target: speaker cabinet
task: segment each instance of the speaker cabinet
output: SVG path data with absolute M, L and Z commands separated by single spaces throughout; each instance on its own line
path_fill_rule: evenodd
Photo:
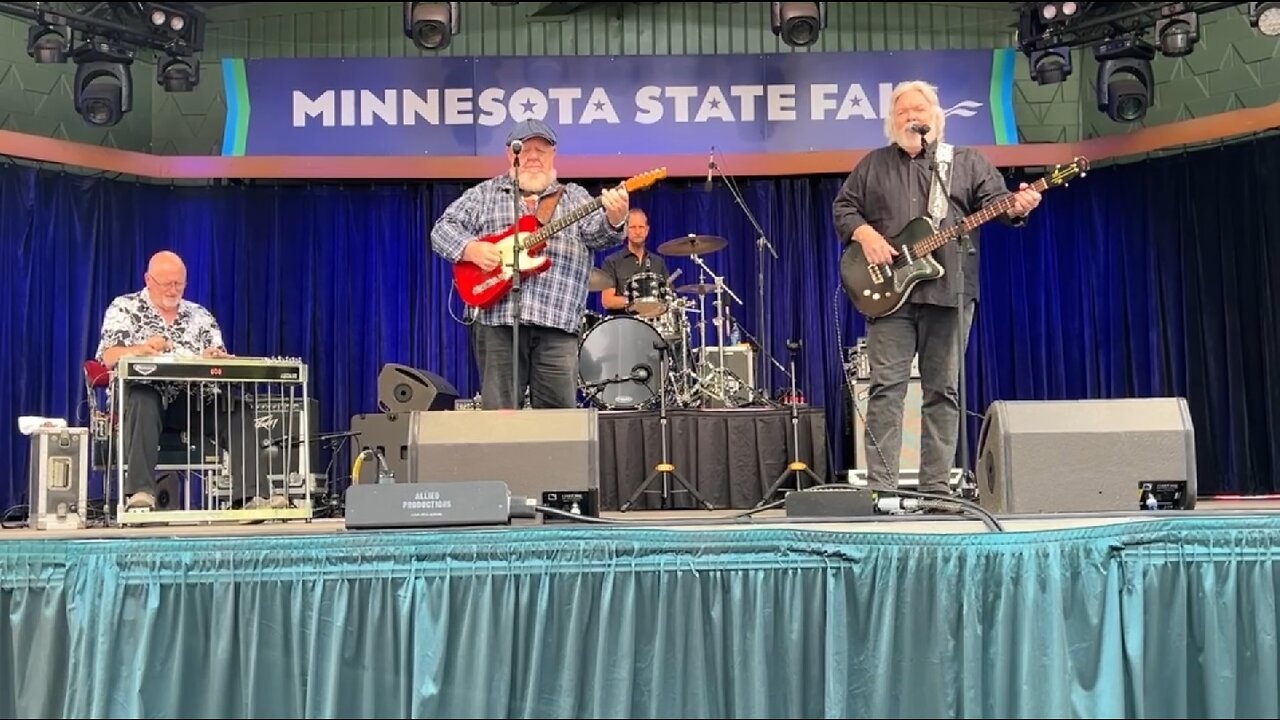
M 453 410 L 459 396 L 457 389 L 441 376 L 431 372 L 389 363 L 382 368 L 378 378 L 378 397 L 381 408 L 384 412 L 393 413 L 416 411 L 432 411 Z
M 421 483 L 495 480 L 506 481 L 513 495 L 541 500 L 544 493 L 593 493 L 598 491 L 600 470 L 597 409 L 593 408 L 476 411 L 444 413 L 417 412 L 409 414 L 408 477 L 396 481 Z
M 1178 498 L 1176 509 L 1194 508 L 1197 490 L 1194 433 L 1188 405 L 1182 397 L 1064 401 L 999 401 L 991 404 L 979 435 L 976 474 L 980 506 L 994 513 L 1019 513 L 1139 511 L 1147 494 Z

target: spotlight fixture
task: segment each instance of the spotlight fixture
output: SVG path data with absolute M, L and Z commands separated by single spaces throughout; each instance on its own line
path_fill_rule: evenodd
M 1248 7 L 1248 16 L 1250 25 L 1259 30 L 1264 36 L 1280 36 L 1280 2 L 1249 2 Z
M 1151 65 L 1156 50 L 1148 43 L 1140 38 L 1123 38 L 1098 46 L 1095 50 L 1095 57 L 1099 63 L 1096 85 L 1098 108 L 1115 122 L 1135 122 L 1143 118 L 1154 99 L 1154 80 Z
M 1069 48 L 1061 47 L 1035 51 L 1029 53 L 1030 77 L 1040 85 L 1049 85 L 1063 82 L 1072 74 L 1072 60 Z
M 460 32 L 459 16 L 460 12 L 460 2 L 404 2 L 404 33 L 418 47 L 425 50 L 441 50 L 447 48 L 451 42 L 453 36 Z
M 1155 32 L 1160 50 L 1166 57 L 1182 57 L 1190 54 L 1199 39 L 1198 17 L 1196 13 L 1187 11 L 1186 3 L 1177 3 L 1161 8 L 1161 19 L 1156 23 Z
M 56 64 L 65 62 L 70 45 L 70 29 L 63 27 L 55 27 L 47 25 L 34 25 L 29 27 L 28 34 L 27 53 L 39 64 Z
M 132 101 L 131 65 L 133 61 L 132 53 L 102 42 L 87 42 L 75 50 L 74 59 L 77 66 L 74 84 L 74 108 L 89 124 L 101 127 L 115 126 L 131 111 Z
M 771 31 L 787 45 L 794 47 L 803 47 L 811 45 L 817 41 L 821 32 L 827 26 L 827 2 L 771 2 Z
M 156 80 L 159 86 L 163 87 L 166 92 L 191 92 L 199 83 L 200 79 L 199 64 L 198 60 L 179 57 L 171 57 L 157 64 Z

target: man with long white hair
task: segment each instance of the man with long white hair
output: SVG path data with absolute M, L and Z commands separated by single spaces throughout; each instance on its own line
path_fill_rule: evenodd
M 871 373 L 865 424 L 868 487 L 877 492 L 897 490 L 905 397 L 913 358 L 918 357 L 923 400 L 918 491 L 934 494 L 951 494 L 948 480 L 956 454 L 961 413 L 958 389 L 960 361 L 956 336 L 963 307 L 963 335 L 966 346 L 978 297 L 978 244 L 971 241 L 972 252 L 964 252 L 953 241 L 934 252 L 934 258 L 945 268 L 943 277 L 917 285 L 909 300 L 892 314 L 869 320 L 867 350 Z M 834 222 L 842 242 L 858 242 L 869 264 L 888 265 L 900 254 L 885 238 L 896 236 L 913 218 L 930 217 L 942 227 L 1011 195 L 999 172 L 987 158 L 972 148 L 953 147 L 943 142 L 946 117 L 935 87 L 921 80 L 901 83 L 892 91 L 891 114 L 884 119 L 888 145 L 869 152 L 847 177 L 833 205 Z M 1020 225 L 1040 201 L 1040 195 L 1023 183 L 1003 220 Z M 945 171 L 946 190 L 931 205 L 930 195 L 935 183 L 934 162 Z M 957 270 L 963 261 L 963 306 Z

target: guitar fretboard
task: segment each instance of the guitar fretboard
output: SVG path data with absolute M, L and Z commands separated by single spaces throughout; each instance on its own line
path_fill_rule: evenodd
M 585 203 L 559 218 L 554 220 L 528 236 L 519 246 L 519 251 L 524 251 L 541 243 L 554 234 L 581 220 L 591 213 L 602 207 L 602 199 L 598 197 L 591 202 Z
M 1014 206 L 1014 195 L 1009 195 L 981 210 L 966 217 L 958 224 L 937 232 L 919 241 L 911 247 L 912 257 L 920 257 L 939 248 L 958 237 L 962 233 L 972 230 L 1004 214 Z M 1045 192 L 1049 183 L 1043 178 L 1030 184 L 1029 188 L 1039 192 Z

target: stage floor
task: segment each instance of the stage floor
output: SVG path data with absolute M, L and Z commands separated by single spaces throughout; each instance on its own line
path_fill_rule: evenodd
M 77 530 L 39 530 L 23 527 L 0 530 L 0 541 L 33 539 L 88 540 L 182 537 L 249 537 L 323 535 L 353 532 L 364 533 L 463 532 L 479 530 L 543 528 L 548 530 L 575 528 L 663 529 L 697 531 L 802 529 L 825 532 L 866 533 L 980 534 L 990 532 L 977 517 L 957 515 L 913 515 L 879 516 L 840 522 L 787 518 L 783 509 L 770 509 L 742 518 L 744 510 L 635 510 L 625 513 L 614 511 L 600 513 L 609 524 L 562 522 L 541 523 L 521 520 L 509 526 L 466 528 L 431 528 L 396 530 L 348 530 L 342 518 L 322 518 L 309 521 L 273 522 L 249 525 L 229 524 L 204 524 L 121 527 L 95 526 Z M 1280 515 L 1280 498 L 1219 500 L 1208 498 L 1199 500 L 1195 511 L 1148 513 L 1065 513 L 997 516 L 1007 532 L 1027 532 L 1095 527 L 1181 517 L 1229 517 L 1259 514 Z

